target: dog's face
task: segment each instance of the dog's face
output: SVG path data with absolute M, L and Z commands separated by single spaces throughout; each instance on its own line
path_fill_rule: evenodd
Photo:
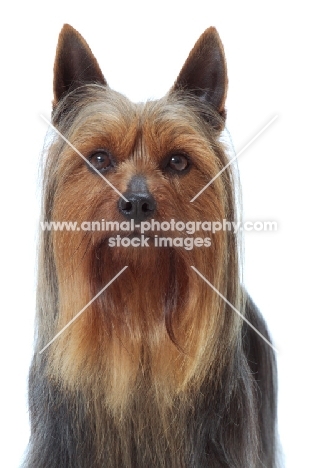
M 189 234 L 184 230 L 175 230 L 176 222 L 184 223 L 221 220 L 226 216 L 224 202 L 222 180 L 218 180 L 211 186 L 192 204 L 191 200 L 220 170 L 221 147 L 216 143 L 210 128 L 206 129 L 188 102 L 175 95 L 143 105 L 132 104 L 124 97 L 108 89 L 95 87 L 88 90 L 86 101 L 77 123 L 73 122 L 69 134 L 67 129 L 62 130 L 77 151 L 65 144 L 60 154 L 57 169 L 57 187 L 52 217 L 58 221 L 73 221 L 85 227 L 86 231 L 68 234 L 79 239 L 92 240 L 92 246 L 97 248 L 113 242 L 117 235 L 130 238 L 143 234 L 149 238 L 148 246 L 151 251 L 155 246 L 155 236 L 187 238 Z M 144 257 L 144 242 L 138 250 L 135 242 L 127 248 L 119 248 L 115 241 L 116 252 L 128 260 L 140 254 L 133 252 L 139 250 Z M 113 223 L 110 230 L 96 229 L 86 223 L 104 221 Z M 196 237 L 207 237 L 207 233 L 197 228 Z M 160 229 L 152 229 L 152 220 L 160 223 Z M 90 103 L 90 94 L 95 101 Z M 111 256 L 116 255 L 111 247 Z M 111 102 L 107 106 L 108 95 Z M 166 222 L 171 223 L 168 230 Z M 122 232 L 118 227 L 123 226 Z

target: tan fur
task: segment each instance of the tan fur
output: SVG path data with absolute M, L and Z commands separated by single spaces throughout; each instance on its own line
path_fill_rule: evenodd
M 51 347 L 51 373 L 70 388 L 90 383 L 90 392 L 104 392 L 107 396 L 107 403 L 113 411 L 124 406 L 147 372 L 156 393 L 163 393 L 170 405 L 174 396 L 199 386 L 209 369 L 220 369 L 220 356 L 234 339 L 238 325 L 225 328 L 224 305 L 218 296 L 203 285 L 202 280 L 186 265 L 195 265 L 219 290 L 224 291 L 224 273 L 226 269 L 232 240 L 223 231 L 213 236 L 211 248 L 206 249 L 204 257 L 200 247 L 188 252 L 182 248 L 171 252 L 151 246 L 147 249 L 124 248 L 112 249 L 104 241 L 113 233 L 56 231 L 52 234 L 59 285 L 59 318 L 52 333 L 56 333 L 64 327 L 125 264 L 129 269 L 96 300 L 84 313 Z M 109 148 L 120 163 L 117 170 L 108 178 L 123 193 L 132 175 L 140 173 L 147 177 L 149 190 L 158 202 L 159 221 L 174 219 L 186 222 L 191 219 L 207 220 L 205 212 L 209 211 L 209 221 L 220 220 L 232 215 L 222 201 L 232 199 L 233 193 L 226 194 L 226 177 L 220 178 L 193 204 L 188 203 L 195 191 L 193 186 L 199 187 L 207 184 L 207 173 L 211 178 L 218 172 L 220 163 L 215 154 L 224 158 L 223 152 L 200 122 L 178 98 L 169 96 L 156 103 L 148 103 L 144 106 L 131 104 L 126 98 L 112 91 L 96 86 L 90 88 L 91 103 L 85 106 L 66 135 L 81 153 L 87 155 L 94 148 Z M 96 177 L 87 169 L 83 160 L 68 146 L 59 154 L 63 142 L 60 138 L 48 155 L 55 166 L 56 185 L 52 219 L 77 221 L 106 219 L 122 222 L 123 218 L 116 208 L 118 196 L 100 177 Z M 170 180 L 156 169 L 161 159 L 172 151 L 183 147 L 197 162 L 198 169 L 194 169 L 192 176 Z M 169 337 L 164 324 L 162 295 L 168 288 L 172 258 L 175 257 L 177 301 L 172 312 L 175 343 Z M 99 259 L 97 272 L 89 260 L 93 254 Z M 95 389 L 91 374 L 97 375 L 98 385 Z M 230 262 L 236 270 L 237 258 L 230 258 Z M 227 321 L 238 322 L 238 318 L 233 314 Z M 201 232 L 195 234 L 204 237 L 208 234 Z M 182 236 L 180 232 L 169 235 Z M 193 288 L 186 287 L 190 281 Z

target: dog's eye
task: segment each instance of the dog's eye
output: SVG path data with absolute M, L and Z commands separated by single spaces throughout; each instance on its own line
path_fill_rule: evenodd
M 189 166 L 189 162 L 188 158 L 184 155 L 180 154 L 176 155 L 172 155 L 169 160 L 168 165 L 169 168 L 177 172 L 181 172 L 186 170 Z
M 113 165 L 111 157 L 109 153 L 105 150 L 98 150 L 94 152 L 93 152 L 89 158 L 89 160 L 92 165 L 96 169 L 100 172 L 103 172 L 108 169 Z

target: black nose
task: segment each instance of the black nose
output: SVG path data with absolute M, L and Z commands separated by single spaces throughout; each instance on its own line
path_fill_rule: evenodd
M 127 190 L 123 195 L 129 201 L 127 201 L 122 198 L 119 199 L 118 204 L 119 211 L 128 219 L 134 219 L 135 223 L 139 223 L 143 221 L 152 216 L 155 211 L 156 207 L 156 203 L 154 198 L 149 191 L 144 177 L 136 175 L 130 181 L 128 185 Z
M 139 194 L 141 193 L 132 193 L 127 192 L 123 194 L 128 201 L 126 201 L 122 198 L 120 198 L 118 204 L 119 210 L 126 218 L 130 219 L 134 219 L 135 223 L 138 223 L 152 216 L 155 210 L 156 204 L 154 199 L 151 194 L 147 193 Z

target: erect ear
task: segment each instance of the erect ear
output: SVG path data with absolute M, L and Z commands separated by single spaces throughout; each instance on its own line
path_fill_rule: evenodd
M 85 84 L 92 83 L 99 83 L 103 85 L 108 85 L 91 50 L 84 39 L 74 28 L 65 23 L 60 33 L 56 52 L 56 56 L 54 66 L 54 94 L 53 109 L 61 98 L 69 92 Z
M 226 116 L 225 105 L 228 84 L 226 62 L 222 43 L 217 31 L 214 27 L 210 27 L 199 38 L 189 55 L 171 91 L 179 90 L 183 90 L 198 97 L 200 101 L 208 104 L 217 111 L 221 118 L 219 123 L 212 122 L 215 127 L 220 128 L 220 122 L 224 121 Z

